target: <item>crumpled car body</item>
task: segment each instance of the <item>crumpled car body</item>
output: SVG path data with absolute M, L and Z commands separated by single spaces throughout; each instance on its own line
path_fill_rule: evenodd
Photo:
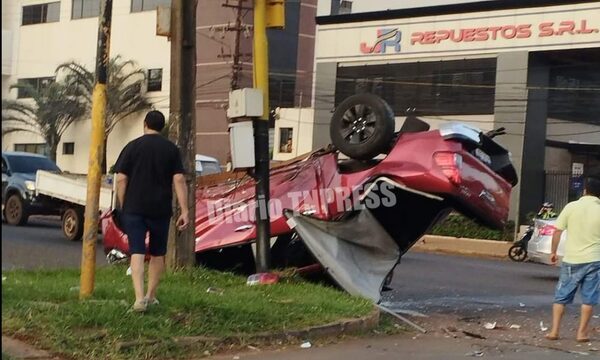
M 348 252 L 339 259 L 334 255 L 344 253 L 339 245 L 323 249 L 318 243 L 337 239 L 356 248 L 362 246 L 365 258 L 372 263 L 385 260 L 387 265 L 377 273 L 374 289 L 381 289 L 384 280 L 398 262 L 401 256 L 431 227 L 455 209 L 491 227 L 500 228 L 507 222 L 511 189 L 518 181 L 507 151 L 478 130 L 459 124 L 451 124 L 438 130 L 398 133 L 393 146 L 384 158 L 365 161 L 342 159 L 339 152 L 332 148 L 325 148 L 272 167 L 270 174 L 270 197 L 269 210 L 272 238 L 283 239 L 293 233 L 297 233 L 321 265 L 331 273 L 340 262 L 346 264 L 346 268 L 368 267 L 357 253 Z M 199 259 L 204 254 L 219 252 L 253 243 L 256 237 L 255 212 L 255 181 L 249 174 L 233 172 L 199 177 L 196 191 L 195 250 Z M 116 249 L 126 254 L 128 249 L 126 237 L 112 222 L 110 215 L 103 218 L 104 247 L 106 252 Z M 384 249 L 372 250 L 370 235 L 378 237 Z M 377 300 L 378 296 L 372 288 L 366 292 L 354 292 Z M 320 251 L 328 251 L 332 256 L 319 256 Z M 344 270 L 335 269 L 339 274 Z

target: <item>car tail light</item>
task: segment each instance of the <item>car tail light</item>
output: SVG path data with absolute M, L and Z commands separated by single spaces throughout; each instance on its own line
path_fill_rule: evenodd
M 440 168 L 442 172 L 449 180 L 455 184 L 461 184 L 461 177 L 460 172 L 462 168 L 462 157 L 460 154 L 449 152 L 439 152 L 434 154 L 434 161 Z
M 553 235 L 556 229 L 555 226 L 551 225 L 545 225 L 540 228 L 539 233 L 542 236 L 549 236 Z

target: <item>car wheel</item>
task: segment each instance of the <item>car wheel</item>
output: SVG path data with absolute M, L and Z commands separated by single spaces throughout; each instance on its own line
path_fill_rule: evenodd
M 78 241 L 82 239 L 83 231 L 84 216 L 83 209 L 68 208 L 63 215 L 62 220 L 62 228 L 64 236 L 70 241 Z
M 336 108 L 331 121 L 330 134 L 333 144 L 344 154 L 354 159 L 361 160 L 368 160 L 389 150 L 394 137 L 395 121 L 394 114 L 391 108 L 382 98 L 370 93 L 364 93 L 351 96 L 345 100 Z
M 517 244 L 510 247 L 509 252 L 509 258 L 514 261 L 519 262 L 523 262 L 527 257 L 527 251 L 521 244 Z
M 5 204 L 4 212 L 4 216 L 8 224 L 12 225 L 21 226 L 26 224 L 28 219 L 27 207 L 20 195 L 16 194 L 12 194 L 7 200 Z

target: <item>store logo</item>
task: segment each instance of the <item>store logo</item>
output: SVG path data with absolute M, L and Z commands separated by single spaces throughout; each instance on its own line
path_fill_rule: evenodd
M 401 31 L 397 28 L 382 28 L 377 30 L 377 40 L 373 46 L 369 46 L 364 42 L 360 44 L 360 49 L 361 53 L 366 54 L 385 54 L 388 47 L 392 47 L 396 53 L 401 52 Z

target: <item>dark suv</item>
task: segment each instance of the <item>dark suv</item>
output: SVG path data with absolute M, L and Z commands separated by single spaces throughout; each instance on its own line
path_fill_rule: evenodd
M 56 215 L 60 213 L 60 204 L 44 197 L 37 197 L 35 190 L 36 171 L 41 170 L 60 172 L 56 164 L 47 157 L 36 154 L 21 152 L 2 152 L 2 214 L 7 223 L 14 225 L 26 225 L 29 215 Z

